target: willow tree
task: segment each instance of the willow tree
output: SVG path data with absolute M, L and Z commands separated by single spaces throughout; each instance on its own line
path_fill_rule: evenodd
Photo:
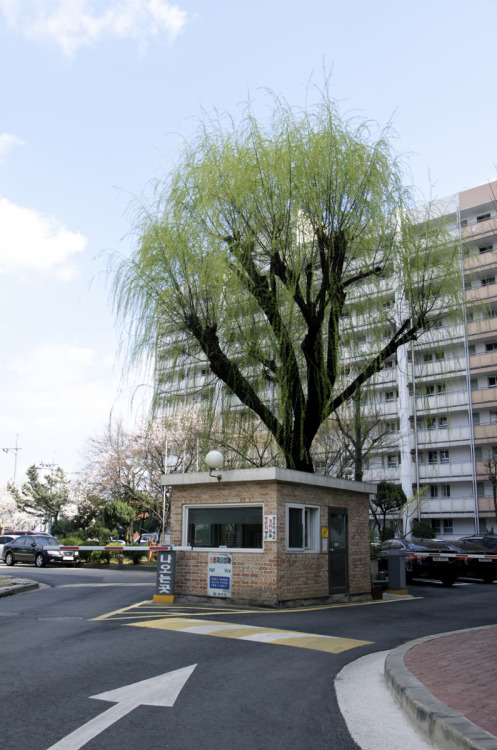
M 133 254 L 114 265 L 113 298 L 129 349 L 130 361 L 149 358 L 155 369 L 155 409 L 185 398 L 181 380 L 196 369 L 206 369 L 197 394 L 219 414 L 254 412 L 274 439 L 288 468 L 313 472 L 312 445 L 321 425 L 365 383 L 404 345 L 428 331 L 453 303 L 458 273 L 457 248 L 441 219 L 414 216 L 410 191 L 404 185 L 403 169 L 392 148 L 388 131 L 375 130 L 367 123 L 344 119 L 326 94 L 315 105 L 301 112 L 276 99 L 268 122 L 262 124 L 249 109 L 240 122 L 206 119 L 183 148 L 176 167 L 157 186 L 150 204 L 142 206 L 135 226 L 137 241 Z M 393 309 L 387 302 L 395 287 Z

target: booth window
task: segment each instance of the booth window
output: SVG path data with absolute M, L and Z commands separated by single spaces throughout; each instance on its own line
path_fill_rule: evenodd
M 319 551 L 319 507 L 296 505 L 287 505 L 287 549 L 294 551 Z
M 190 507 L 186 508 L 187 543 L 194 548 L 229 548 L 262 549 L 263 527 L 263 506 L 251 505 L 246 504 L 241 506 L 212 506 Z

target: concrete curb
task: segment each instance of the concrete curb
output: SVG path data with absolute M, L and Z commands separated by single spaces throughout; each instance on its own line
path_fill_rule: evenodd
M 385 679 L 389 689 L 393 693 L 410 722 L 434 747 L 440 750 L 497 750 L 497 741 L 495 737 L 478 726 L 437 699 L 407 668 L 404 663 L 404 655 L 415 646 L 445 636 L 485 629 L 481 627 L 469 629 L 459 630 L 418 639 L 405 644 L 391 651 L 387 656 L 385 662 Z
M 38 582 L 27 579 L 9 578 L 7 583 L 6 578 L 0 578 L 0 597 L 4 597 L 37 589 L 41 586 Z

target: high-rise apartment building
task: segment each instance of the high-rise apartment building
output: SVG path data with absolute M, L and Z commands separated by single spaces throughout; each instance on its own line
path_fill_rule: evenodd
M 421 488 L 426 488 L 420 508 L 406 525 L 416 517 L 428 518 L 439 537 L 448 537 L 497 528 L 493 491 L 497 477 L 497 182 L 461 192 L 442 202 L 444 214 L 461 239 L 461 274 L 463 278 L 466 309 L 459 323 L 445 323 L 397 353 L 397 357 L 376 379 L 374 391 L 382 421 L 391 424 L 391 432 L 376 454 L 370 457 L 364 478 L 367 482 L 382 479 L 401 484 L 408 498 Z

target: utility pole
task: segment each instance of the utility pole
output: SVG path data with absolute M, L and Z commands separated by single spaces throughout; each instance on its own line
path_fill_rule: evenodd
M 18 454 L 19 449 L 18 443 L 19 433 L 16 436 L 16 443 L 15 448 L 2 448 L 2 451 L 6 453 L 14 453 L 15 457 L 14 469 L 13 484 L 16 485 L 17 474 Z

